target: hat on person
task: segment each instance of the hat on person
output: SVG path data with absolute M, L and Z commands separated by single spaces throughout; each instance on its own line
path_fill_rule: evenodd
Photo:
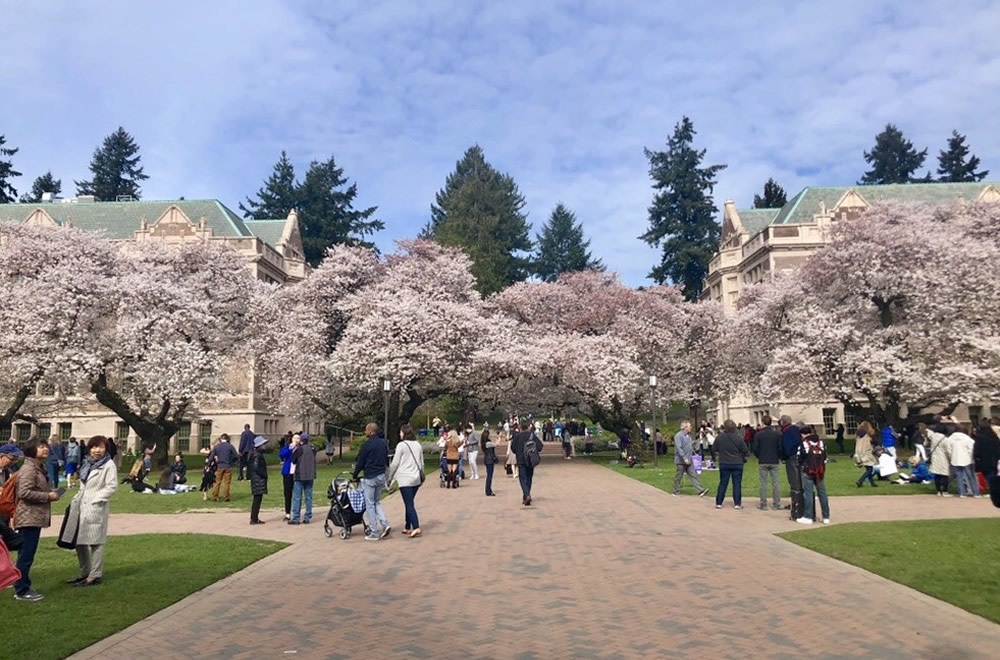
M 15 459 L 23 457 L 23 452 L 15 445 L 12 443 L 8 443 L 0 446 L 0 455 L 8 455 Z
M 310 439 L 310 436 L 308 432 L 304 431 L 300 434 L 300 437 L 301 441 L 306 442 Z
M 269 439 L 263 436 L 258 436 L 254 438 L 254 447 L 259 448 L 268 443 Z

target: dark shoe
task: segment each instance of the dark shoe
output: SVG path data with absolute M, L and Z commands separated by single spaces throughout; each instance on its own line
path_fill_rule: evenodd
M 856 482 L 856 486 L 857 488 L 861 488 L 862 487 L 862 483 L 860 482 Z
M 311 520 L 306 519 L 308 520 L 302 520 L 302 524 L 310 524 Z
M 66 581 L 66 584 L 72 585 L 76 585 L 82 582 L 86 581 L 87 577 L 79 577 L 69 580 Z
M 225 498 L 224 501 L 226 502 L 230 502 L 230 498 Z
M 252 525 L 260 525 L 265 524 L 265 522 L 260 520 L 251 520 L 250 523 Z
M 290 525 L 299 525 L 300 523 L 299 521 L 295 520 L 289 520 L 287 524 Z
M 871 483 L 871 487 L 878 487 L 878 485 L 874 483 Z
M 85 587 L 98 586 L 102 584 L 102 578 L 97 578 L 92 581 L 88 580 L 82 581 L 74 586 L 81 587 Z
M 526 506 L 530 506 L 532 501 L 531 497 L 530 496 L 526 498 L 525 504 Z
M 25 592 L 21 594 L 14 593 L 16 594 L 14 596 L 15 600 L 30 601 L 41 601 L 44 597 L 43 595 L 31 589 L 30 589 Z
M 387 538 L 390 534 L 391 530 L 391 526 L 386 526 L 382 531 L 379 537 L 381 539 Z
M 486 496 L 495 496 L 495 493 L 489 492 L 491 493 L 486 493 Z

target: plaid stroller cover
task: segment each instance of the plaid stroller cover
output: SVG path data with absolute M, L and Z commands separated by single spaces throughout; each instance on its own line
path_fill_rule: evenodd
M 360 513 L 364 512 L 366 508 L 365 503 L 365 499 L 363 491 L 360 489 L 348 489 L 348 495 L 352 510 L 356 513 Z

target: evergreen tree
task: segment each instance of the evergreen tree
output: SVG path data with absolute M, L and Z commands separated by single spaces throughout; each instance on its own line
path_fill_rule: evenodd
M 51 193 L 54 195 L 61 193 L 61 180 L 55 179 L 50 170 L 43 175 L 36 178 L 32 185 L 31 191 L 22 195 L 20 199 L 20 203 L 36 203 L 41 202 L 43 193 Z
M 954 130 L 948 141 L 948 150 L 940 152 L 938 159 L 939 163 L 938 172 L 938 182 L 977 182 L 982 180 L 989 174 L 988 170 L 976 171 L 980 164 L 980 159 L 974 155 L 969 155 L 969 148 L 965 143 L 965 136 Z
M 12 203 L 16 200 L 17 192 L 10 180 L 21 175 L 21 172 L 13 170 L 13 162 L 9 159 L 18 152 L 20 148 L 10 148 L 4 147 L 6 140 L 5 136 L 0 133 L 0 203 Z
M 259 220 L 264 219 L 284 219 L 292 209 L 297 207 L 297 195 L 294 169 L 285 151 L 282 151 L 278 161 L 274 166 L 272 173 L 257 193 L 257 199 L 246 198 L 246 205 L 240 202 L 239 207 L 246 217 Z
M 337 244 L 356 244 L 373 246 L 363 238 L 385 228 L 383 221 L 372 217 L 378 207 L 355 210 L 353 204 L 357 194 L 357 183 L 348 185 L 348 179 L 343 176 L 343 168 L 337 168 L 333 155 L 329 160 L 322 162 L 313 161 L 306 173 L 304 180 L 295 190 L 298 201 L 299 219 L 306 261 L 315 267 L 322 261 L 328 247 Z
M 701 166 L 706 150 L 696 151 L 692 145 L 696 133 L 689 118 L 685 116 L 675 127 L 673 135 L 668 139 L 666 151 L 643 150 L 650 163 L 649 173 L 656 193 L 649 209 L 649 230 L 639 238 L 651 245 L 663 248 L 660 262 L 648 276 L 659 284 L 669 281 L 683 286 L 684 296 L 690 300 L 696 300 L 701 291 L 703 280 L 708 270 L 708 265 L 718 248 L 721 229 L 715 218 L 716 211 L 712 195 L 718 172 L 725 169 L 726 165 Z
M 922 178 L 915 178 L 914 174 L 923 164 L 927 155 L 927 149 L 918 152 L 910 141 L 906 139 L 898 128 L 891 124 L 887 124 L 883 132 L 877 135 L 875 145 L 871 151 L 864 151 L 864 158 L 872 168 L 864 174 L 858 183 L 862 185 L 885 184 L 897 184 L 930 181 L 930 174 Z
M 431 220 L 420 235 L 445 245 L 462 247 L 471 257 L 478 290 L 483 295 L 494 293 L 509 285 L 527 278 L 530 268 L 530 257 L 522 254 L 533 250 L 526 215 L 523 211 L 525 201 L 512 177 L 498 171 L 486 161 L 482 149 L 477 145 L 468 149 L 446 180 L 445 187 L 436 194 L 436 200 L 431 209 Z
M 785 190 L 771 178 L 765 183 L 763 196 L 754 194 L 753 208 L 782 208 L 787 202 L 787 198 Z
M 537 237 L 537 250 L 534 264 L 534 273 L 545 281 L 555 281 L 561 273 L 596 269 L 603 271 L 604 267 L 600 260 L 594 259 L 588 249 L 590 241 L 584 239 L 582 225 L 576 221 L 576 216 L 561 203 L 558 203 Z
M 93 176 L 91 180 L 75 181 L 78 195 L 93 195 L 98 201 L 116 201 L 119 196 L 130 196 L 135 199 L 140 199 L 141 193 L 140 182 L 148 179 L 140 165 L 139 148 L 133 138 L 123 127 L 119 127 L 116 131 L 105 138 L 101 147 L 95 150 L 89 168 Z

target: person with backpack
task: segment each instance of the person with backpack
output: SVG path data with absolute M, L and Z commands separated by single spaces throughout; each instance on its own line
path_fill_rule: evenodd
M 16 503 L 13 518 L 14 525 L 23 538 L 16 565 L 22 576 L 14 585 L 14 596 L 16 600 L 29 601 L 38 601 L 45 597 L 32 588 L 30 572 L 39 543 L 42 528 L 49 527 L 51 523 L 51 503 L 60 500 L 61 494 L 51 488 L 46 471 L 46 462 L 49 455 L 48 442 L 32 437 L 23 449 L 25 460 L 23 465 L 16 475 Z
M 825 468 L 827 457 L 827 451 L 824 443 L 814 432 L 804 438 L 799 450 L 798 461 L 802 468 L 801 480 L 804 490 L 803 515 L 795 521 L 801 524 L 813 524 L 815 515 L 814 488 L 820 502 L 823 524 L 830 524 L 829 502 L 825 485 Z
M 542 442 L 532 430 L 524 430 L 515 433 L 511 442 L 512 449 L 515 456 L 518 469 L 518 477 L 522 491 L 522 504 L 529 507 L 532 501 L 531 494 L 534 470 L 540 462 L 540 454 L 542 447 Z
M 8 443 L 0 446 L 0 523 L 10 524 L 10 519 L 14 512 L 16 489 L 16 472 L 12 473 L 10 469 L 23 455 L 22 451 L 13 443 Z

